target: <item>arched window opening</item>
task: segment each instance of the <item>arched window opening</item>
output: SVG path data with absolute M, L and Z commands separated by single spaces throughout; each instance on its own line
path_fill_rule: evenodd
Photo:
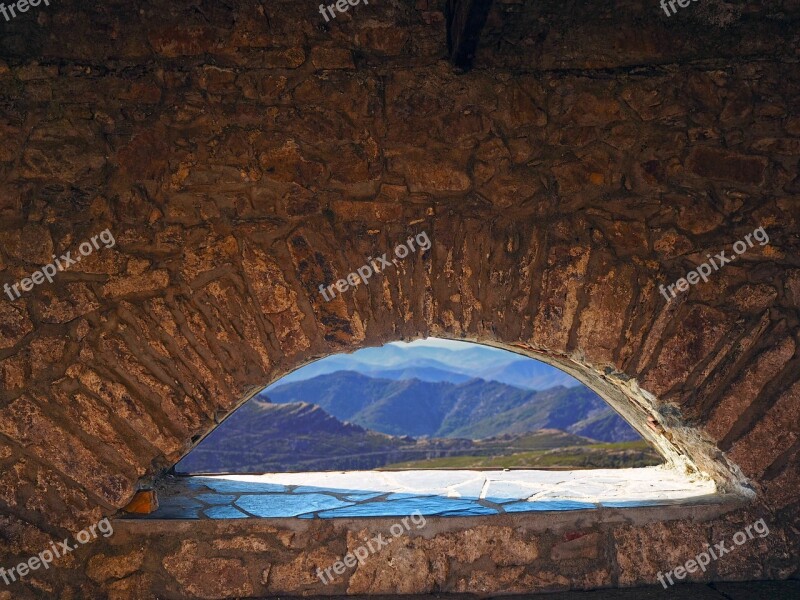
M 432 338 L 407 343 L 396 342 L 317 360 L 282 377 L 245 402 L 195 446 L 159 485 L 160 508 L 152 516 L 157 518 L 340 517 L 407 515 L 414 511 L 441 516 L 497 514 L 526 511 L 569 510 L 707 501 L 717 493 L 716 483 L 651 436 L 643 440 L 642 422 L 633 428 L 630 411 L 625 419 L 598 393 L 563 370 L 521 354 L 481 344 Z
M 187 474 L 210 473 L 249 473 L 386 469 L 467 469 L 506 468 L 513 469 L 624 468 L 648 466 L 664 462 L 655 450 L 595 392 L 561 370 L 540 361 L 503 350 L 472 343 L 433 339 L 364 349 L 351 354 L 334 355 L 301 368 L 273 383 L 238 409 L 176 465 L 176 472 Z

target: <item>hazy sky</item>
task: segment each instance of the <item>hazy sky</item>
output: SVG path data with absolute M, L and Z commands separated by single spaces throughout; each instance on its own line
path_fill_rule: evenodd
M 474 346 L 475 344 L 467 342 L 456 341 L 432 337 L 415 340 L 411 342 L 391 342 L 391 344 L 407 348 L 419 346 L 430 346 L 444 348 L 452 350 L 460 350 L 467 349 Z

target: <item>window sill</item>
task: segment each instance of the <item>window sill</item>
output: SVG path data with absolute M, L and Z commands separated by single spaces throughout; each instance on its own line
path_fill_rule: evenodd
M 663 466 L 628 469 L 596 469 L 561 471 L 527 470 L 431 470 L 291 473 L 256 475 L 172 476 L 161 481 L 158 488 L 159 508 L 152 514 L 130 518 L 154 519 L 341 518 L 377 518 L 403 516 L 418 512 L 425 516 L 456 517 L 483 516 L 530 512 L 554 512 L 708 504 L 718 504 L 732 497 L 718 494 L 715 483 L 707 478 L 692 478 Z

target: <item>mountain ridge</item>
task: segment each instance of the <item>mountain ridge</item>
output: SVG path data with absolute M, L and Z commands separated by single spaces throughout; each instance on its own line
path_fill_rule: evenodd
M 337 354 L 310 363 L 268 386 L 268 390 L 284 384 L 306 380 L 321 375 L 342 371 L 352 371 L 374 376 L 401 379 L 413 377 L 431 381 L 452 381 L 457 376 L 477 377 L 528 389 L 546 389 L 559 385 L 574 387 L 581 385 L 573 377 L 553 366 L 515 353 L 487 346 L 480 346 L 456 350 L 432 347 L 418 346 L 411 350 L 389 344 L 379 348 L 365 348 L 350 354 Z
M 340 371 L 302 381 L 289 383 L 262 392 L 259 396 L 279 404 L 294 402 L 313 402 L 338 419 L 348 421 L 371 430 L 393 435 L 410 435 L 416 437 L 462 437 L 479 439 L 498 435 L 553 428 L 584 436 L 591 430 L 595 439 L 608 442 L 639 440 L 639 435 L 594 392 L 587 387 L 571 388 L 560 386 L 541 391 L 526 390 L 494 381 L 473 378 L 462 383 L 428 382 L 417 379 L 396 380 L 376 378 L 349 371 Z

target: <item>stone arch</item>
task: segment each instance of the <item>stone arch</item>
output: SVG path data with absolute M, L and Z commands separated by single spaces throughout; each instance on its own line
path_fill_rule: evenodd
M 543 227 L 523 215 L 494 215 L 483 220 L 430 216 L 425 208 L 387 226 L 383 204 L 347 203 L 360 213 L 338 213 L 333 223 L 324 216 L 305 216 L 303 225 L 288 230 L 283 239 L 258 232 L 250 225 L 224 235 L 210 235 L 195 243 L 154 243 L 153 252 L 173 255 L 164 268 L 123 273 L 121 252 L 99 253 L 112 275 L 95 287 L 104 304 L 68 325 L 82 350 L 54 383 L 49 401 L 37 389 L 21 394 L 7 406 L 4 433 L 11 439 L 30 444 L 22 419 L 61 432 L 42 408 L 65 417 L 62 437 L 86 449 L 86 472 L 68 474 L 106 508 L 123 506 L 132 493 L 138 478 L 178 459 L 191 441 L 255 390 L 313 357 L 400 338 L 435 335 L 508 345 L 555 360 L 595 387 L 611 378 L 636 390 L 639 380 L 651 390 L 665 392 L 671 406 L 691 403 L 692 393 L 671 391 L 683 365 L 723 358 L 705 356 L 728 335 L 743 336 L 729 315 L 720 310 L 679 300 L 665 307 L 651 292 L 661 275 L 611 257 L 620 250 L 609 243 L 591 246 L 585 217 L 561 217 Z M 364 258 L 425 227 L 433 243 L 430 254 L 402 264 L 403 268 L 328 304 L 314 296 L 318 283 L 363 264 Z M 649 394 L 637 392 L 652 416 L 664 430 L 679 432 L 686 421 L 673 409 L 663 410 Z M 78 420 L 81 413 L 98 419 L 92 442 L 114 467 L 101 467 Z M 668 369 L 662 336 L 676 346 L 681 335 L 694 341 Z M 145 231 L 129 227 L 118 235 L 121 246 L 143 244 Z M 609 300 L 620 295 L 630 298 L 627 320 L 607 308 Z M 41 445 L 39 458 L 58 468 L 64 452 Z M 763 318 L 751 321 L 750 331 L 778 334 L 786 328 L 779 323 L 765 328 Z M 18 345 L 47 346 L 48 339 L 40 333 L 25 333 Z M 66 283 L 62 289 L 78 303 L 85 284 Z M 790 360 L 793 340 L 776 347 Z M 689 434 L 675 434 L 679 444 L 689 444 Z M 20 309 L 8 303 L 8 314 L 17 315 Z M 472 265 L 480 265 L 482 274 L 475 278 Z M 676 322 L 692 326 L 692 331 L 676 327 Z M 19 319 L 20 333 L 30 321 Z M 641 425 L 644 416 L 627 417 Z
M 197 437 L 262 386 L 317 356 L 389 341 L 432 335 L 504 345 L 556 362 L 603 393 L 631 421 L 642 427 L 652 416 L 670 444 L 697 460 L 731 492 L 746 493 L 736 470 L 718 449 L 727 440 L 733 440 L 731 453 L 746 457 L 745 476 L 758 477 L 757 464 L 772 476 L 755 483 L 763 502 L 779 502 L 792 468 L 788 458 L 741 449 L 763 439 L 759 411 L 745 413 L 755 426 L 744 428 L 728 406 L 744 400 L 735 390 L 748 390 L 750 403 L 769 390 L 781 395 L 777 411 L 793 398 L 791 367 L 796 362 L 794 338 L 785 322 L 749 308 L 735 321 L 736 297 L 722 299 L 725 310 L 681 299 L 665 306 L 653 292 L 663 269 L 635 261 L 604 232 L 602 244 L 587 242 L 598 235 L 583 216 L 560 216 L 543 225 L 533 215 L 488 209 L 483 219 L 431 214 L 429 207 L 388 220 L 383 203 L 352 203 L 329 215 L 303 215 L 302 222 L 266 233 L 249 223 L 238 228 L 184 219 L 184 228 L 197 227 L 204 235 L 181 233 L 166 221 L 158 232 L 132 223 L 117 234 L 119 248 L 97 254 L 97 266 L 81 267 L 109 272 L 100 280 L 58 282 L 49 307 L 34 297 L 27 308 L 5 302 L 5 315 L 20 315 L 9 330 L 16 340 L 3 361 L 36 370 L 41 379 L 15 393 L 4 409 L 0 429 L 6 449 L 6 473 L 15 473 L 8 526 L 19 541 L 10 550 L 18 556 L 125 505 L 138 486 L 177 461 Z M 419 229 L 426 229 L 433 243 L 430 252 L 342 298 L 325 304 L 314 295 L 319 283 L 352 269 L 370 255 Z M 18 500 L 22 493 L 52 510 L 47 522 Z M 63 367 L 47 368 L 34 361 L 35 352 L 65 357 Z M 116 554 L 144 533 L 125 526 Z M 696 393 L 703 388 L 730 390 L 713 403 Z M 624 319 L 610 310 L 619 296 L 629 298 Z M 70 342 L 60 347 L 52 338 L 56 327 L 66 331 Z M 694 382 L 695 389 L 680 389 L 680 378 Z M 719 241 L 738 235 L 738 230 L 720 233 Z M 63 323 L 42 327 L 47 319 Z

